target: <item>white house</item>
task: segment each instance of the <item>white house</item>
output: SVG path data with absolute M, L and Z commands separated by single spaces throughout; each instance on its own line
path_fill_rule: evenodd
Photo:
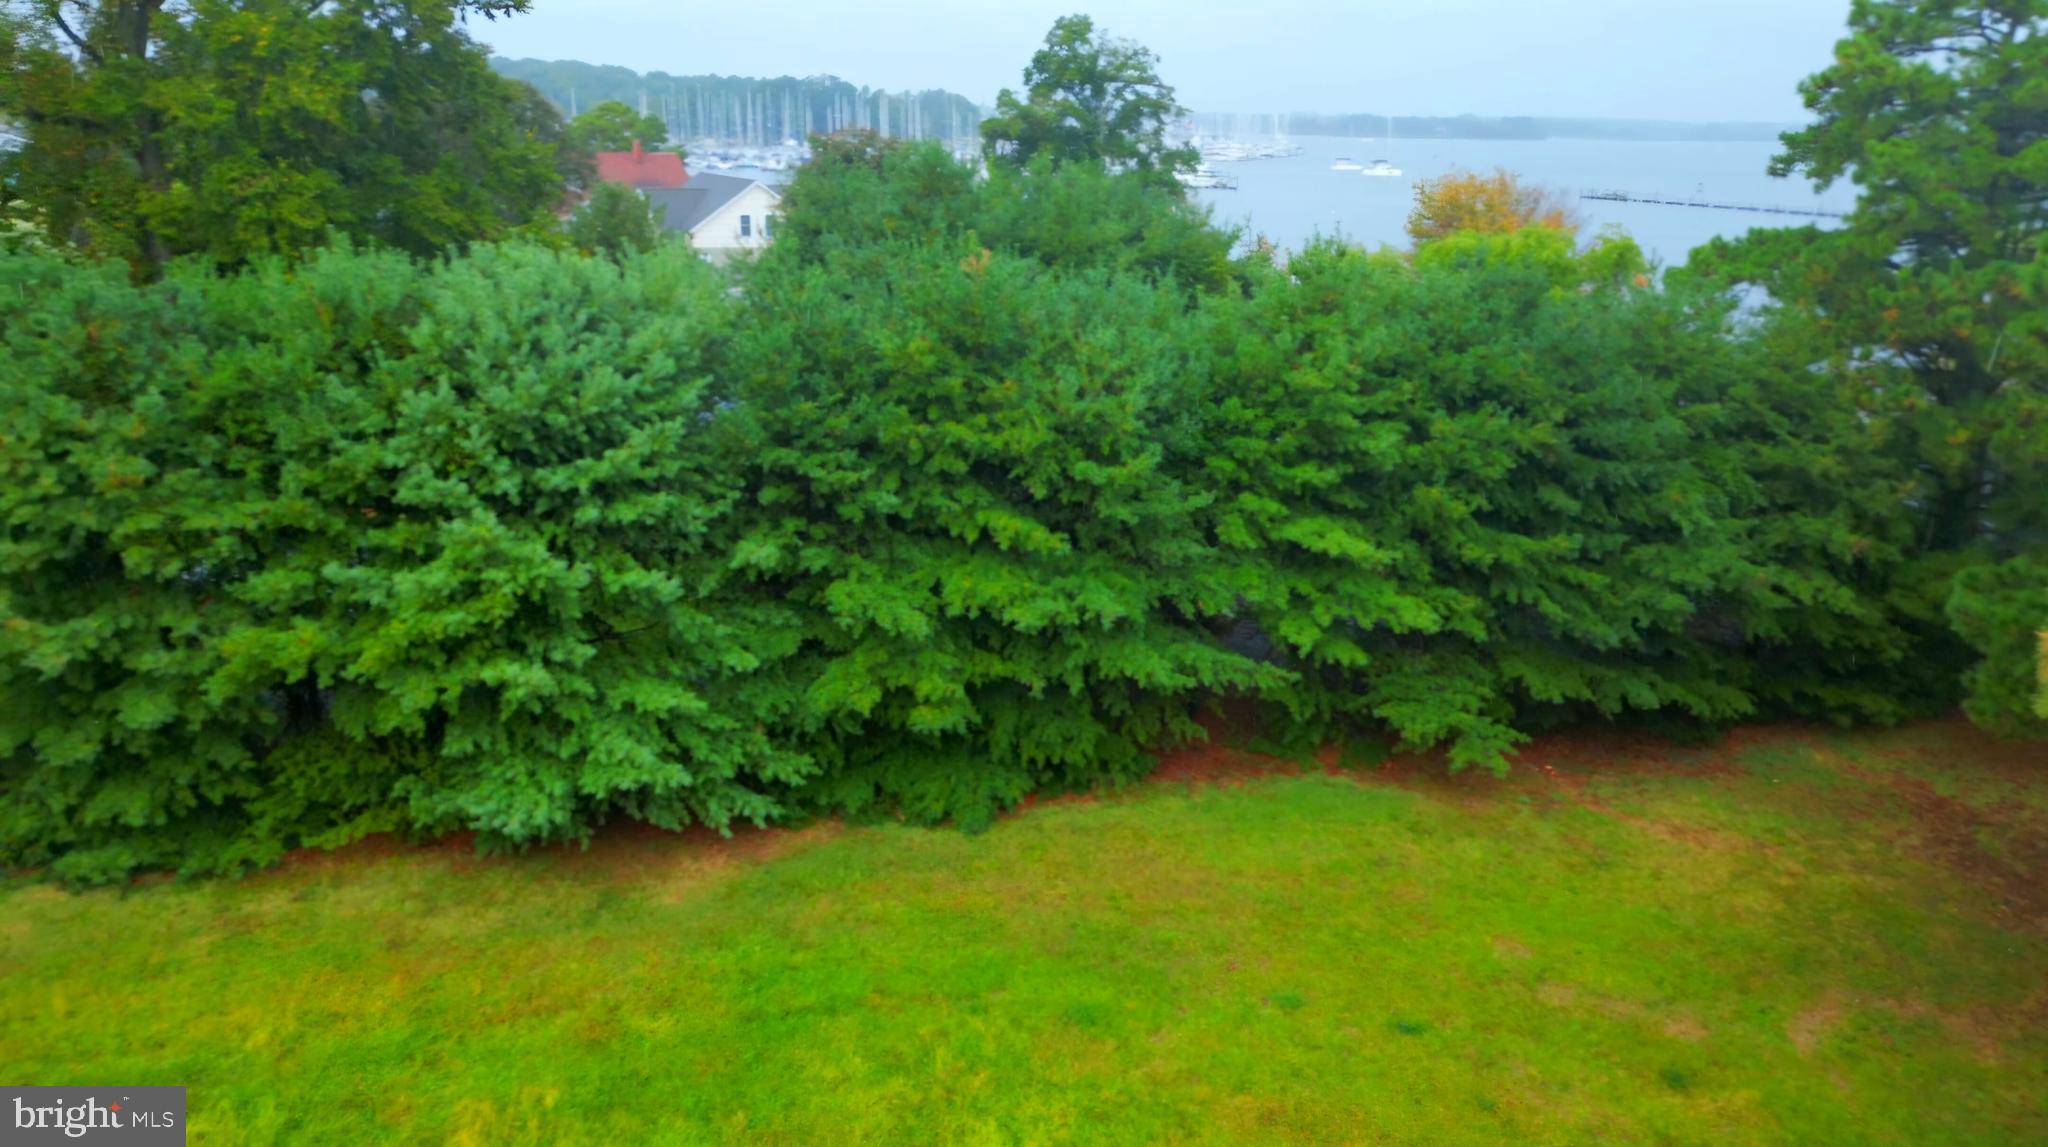
M 781 197 L 775 189 L 755 179 L 692 172 L 685 187 L 642 189 L 649 201 L 663 210 L 662 223 L 667 231 L 687 235 L 692 246 L 713 262 L 724 262 L 738 252 L 761 249 L 773 241 Z

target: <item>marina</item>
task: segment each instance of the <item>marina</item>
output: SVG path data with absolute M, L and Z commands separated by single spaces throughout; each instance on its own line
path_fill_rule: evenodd
M 1183 122 L 1176 141 L 1200 155 L 1197 168 L 1176 175 L 1192 197 L 1211 206 L 1219 223 L 1241 225 L 1248 244 L 1261 236 L 1292 250 L 1322 234 L 1371 245 L 1407 246 L 1405 228 L 1416 182 L 1457 171 L 1487 172 L 1500 167 L 1563 192 L 1579 204 L 1587 219 L 1586 235 L 1619 225 L 1665 264 L 1682 263 L 1692 248 L 1716 236 L 1739 234 L 1769 218 L 1833 225 L 1853 203 L 1853 189 L 1842 187 L 1804 203 L 1782 198 L 1786 184 L 1764 174 L 1776 145 L 1751 141 L 1712 143 L 1563 140 L 1471 140 L 1406 138 L 1387 121 L 1383 134 L 1348 136 L 1227 134 L 1233 130 L 1285 130 L 1282 117 L 1220 123 L 1206 119 Z M 774 185 L 786 183 L 811 156 L 807 141 L 770 135 L 766 138 L 699 137 L 687 144 L 692 169 L 752 176 Z M 956 158 L 974 167 L 982 162 L 978 144 L 965 140 L 944 141 Z
M 1191 196 L 1210 207 L 1218 223 L 1239 226 L 1248 245 L 1262 237 L 1281 248 L 1297 251 L 1317 237 L 1337 237 L 1369 247 L 1410 245 L 1406 229 L 1417 183 L 1459 171 L 1484 173 L 1504 169 L 1569 197 L 1581 210 L 1586 238 L 1616 226 L 1636 239 L 1653 259 L 1665 265 L 1681 265 L 1693 249 L 1712 239 L 1742 234 L 1755 226 L 1832 225 L 1855 204 L 1855 188 L 1845 183 L 1816 194 L 1766 173 L 1778 145 L 1769 141 L 1684 142 L 1678 141 L 1433 139 L 1408 137 L 1404 131 L 1395 134 L 1270 136 L 1258 142 L 1300 150 L 1292 156 L 1259 162 L 1209 163 L 1211 170 L 1234 179 L 1235 189 L 1190 184 Z M 1399 173 L 1372 177 L 1368 170 L 1376 156 Z M 1212 149 L 1227 137 L 1214 133 L 1203 138 Z
M 1241 225 L 1248 243 L 1261 236 L 1294 250 L 1318 235 L 1341 236 L 1368 246 L 1409 244 L 1404 228 L 1417 182 L 1456 171 L 1490 171 L 1499 166 L 1570 195 L 1586 213 L 1588 236 L 1609 225 L 1622 227 L 1664 264 L 1682 263 L 1692 248 L 1716 236 L 1739 234 L 1769 217 L 1833 225 L 1853 203 L 1853 190 L 1845 187 L 1803 203 L 1781 199 L 1787 184 L 1763 174 L 1776 145 L 1761 142 L 1661 143 L 1618 141 L 1515 141 L 1408 139 L 1389 131 L 1380 137 L 1228 136 L 1206 123 L 1212 132 L 1179 137 L 1201 155 L 1198 168 L 1177 175 L 1192 197 L 1211 206 L 1219 223 Z M 751 144 L 723 138 L 700 138 L 688 144 L 692 169 L 752 176 L 774 185 L 784 184 L 811 155 L 807 144 L 791 139 Z M 979 166 L 979 147 L 958 140 L 949 148 L 961 162 Z
M 1178 173 L 1176 177 L 1183 186 L 1193 190 L 1237 190 L 1239 185 L 1237 177 L 1217 173 L 1205 163 L 1192 172 Z

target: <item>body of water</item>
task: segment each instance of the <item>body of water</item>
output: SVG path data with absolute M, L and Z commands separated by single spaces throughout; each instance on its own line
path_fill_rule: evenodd
M 1757 227 L 1833 225 L 1832 220 L 1685 207 L 1576 200 L 1579 192 L 1618 189 L 1638 194 L 1696 197 L 1716 201 L 1842 211 L 1854 206 L 1855 189 L 1844 181 L 1818 196 L 1804 178 L 1772 179 L 1765 168 L 1780 146 L 1774 142 L 1658 142 L 1561 140 L 1361 140 L 1295 135 L 1304 153 L 1291 158 L 1214 164 L 1214 171 L 1238 179 L 1238 191 L 1195 191 L 1197 201 L 1213 206 L 1218 223 L 1235 223 L 1293 250 L 1317 234 L 1336 235 L 1372 247 L 1410 245 L 1404 229 L 1416 181 L 1456 170 L 1487 172 L 1501 166 L 1525 178 L 1569 193 L 1587 223 L 1587 235 L 1609 224 L 1619 224 L 1663 265 L 1681 264 L 1692 249 L 1717 236 L 1737 236 Z M 1368 177 L 1329 169 L 1338 156 L 1364 163 L 1383 157 L 1404 171 L 1401 177 Z

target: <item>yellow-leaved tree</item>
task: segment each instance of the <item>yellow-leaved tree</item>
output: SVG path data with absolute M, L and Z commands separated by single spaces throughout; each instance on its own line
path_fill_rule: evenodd
M 1536 226 L 1576 234 L 1583 222 L 1563 194 L 1541 185 L 1526 182 L 1504 168 L 1488 174 L 1456 170 L 1438 178 L 1421 180 L 1415 187 L 1415 204 L 1407 223 L 1407 232 L 1418 246 L 1460 232 L 1508 233 Z

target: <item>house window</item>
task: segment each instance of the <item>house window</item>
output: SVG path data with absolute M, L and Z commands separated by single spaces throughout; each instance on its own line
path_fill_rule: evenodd
M 748 214 L 742 214 L 739 218 L 740 228 L 739 235 L 743 238 L 751 237 L 752 233 L 752 217 Z
M 763 237 L 766 239 L 773 239 L 776 215 L 770 213 L 763 216 Z

